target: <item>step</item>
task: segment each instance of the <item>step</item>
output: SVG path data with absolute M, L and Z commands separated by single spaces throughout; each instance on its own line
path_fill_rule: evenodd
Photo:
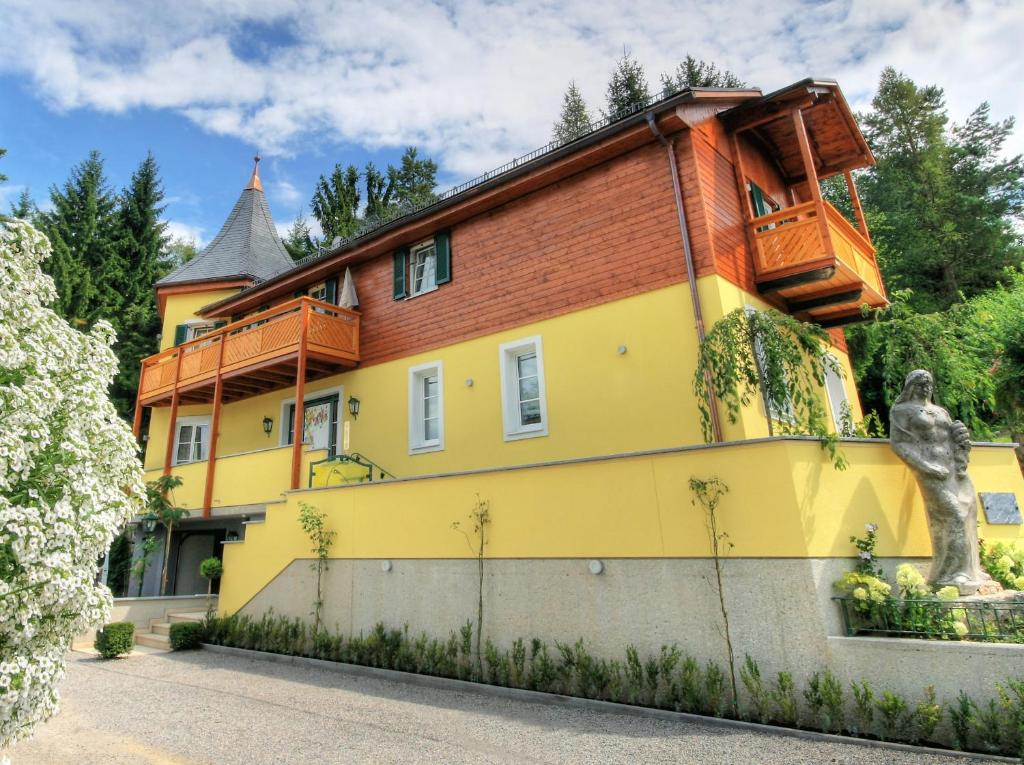
M 187 622 L 201 622 L 205 620 L 206 616 L 206 611 L 196 611 L 194 612 L 187 612 L 171 613 L 167 615 L 166 619 L 168 624 Z
M 166 621 L 161 622 L 155 621 L 150 624 L 150 632 L 154 634 L 168 636 L 169 634 L 171 624 Z
M 135 644 L 165 650 L 170 650 L 169 638 L 167 635 L 151 633 L 135 633 Z

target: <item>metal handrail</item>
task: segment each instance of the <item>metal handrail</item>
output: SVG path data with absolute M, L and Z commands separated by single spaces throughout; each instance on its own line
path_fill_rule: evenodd
M 879 603 L 843 596 L 832 598 L 839 606 L 846 636 L 877 636 L 1024 643 L 1024 601 L 998 602 L 926 599 L 889 599 Z
M 384 480 L 386 476 L 393 479 L 397 477 L 357 451 L 346 454 L 342 453 L 328 456 L 324 459 L 311 462 L 309 468 L 308 487 L 312 488 L 316 466 L 326 463 L 335 462 L 346 464 L 354 464 L 367 469 L 367 481 L 372 483 L 374 468 L 379 472 L 379 480 Z M 328 474 L 328 478 L 337 471 L 333 471 Z

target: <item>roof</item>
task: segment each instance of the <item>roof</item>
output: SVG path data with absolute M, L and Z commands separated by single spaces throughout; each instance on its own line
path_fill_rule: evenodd
M 276 230 L 258 173 L 258 160 L 248 184 L 241 194 L 217 235 L 201 253 L 170 274 L 157 281 L 156 287 L 171 285 L 242 277 L 258 281 L 265 280 L 292 268 L 295 264 L 285 248 Z

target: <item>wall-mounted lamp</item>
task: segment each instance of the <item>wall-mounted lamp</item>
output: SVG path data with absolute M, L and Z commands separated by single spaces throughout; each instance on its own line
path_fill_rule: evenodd
M 589 570 L 591 574 L 598 575 L 603 573 L 604 569 L 604 563 L 600 560 L 594 559 L 589 562 Z
M 270 436 L 273 428 L 273 420 L 270 416 L 265 416 L 262 421 L 263 429 L 265 433 L 268 437 Z
M 145 533 L 150 534 L 154 532 L 157 524 L 157 516 L 153 514 L 148 514 L 142 517 L 142 526 Z
M 357 420 L 360 409 L 360 400 L 354 396 L 350 396 L 348 400 L 348 407 L 349 411 L 353 418 Z

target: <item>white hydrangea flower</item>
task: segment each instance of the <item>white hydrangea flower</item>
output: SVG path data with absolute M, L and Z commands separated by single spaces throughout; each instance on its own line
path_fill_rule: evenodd
M 96 584 L 97 564 L 124 523 L 142 511 L 143 475 L 131 429 L 117 415 L 106 393 L 118 366 L 111 348 L 115 336 L 109 324 L 101 321 L 88 334 L 77 331 L 48 307 L 55 296 L 54 282 L 39 269 L 51 250 L 47 238 L 23 220 L 0 222 L 0 749 L 11 745 L 57 711 L 57 686 L 65 671 L 65 654 L 74 636 L 106 620 L 113 600 L 107 587 Z

